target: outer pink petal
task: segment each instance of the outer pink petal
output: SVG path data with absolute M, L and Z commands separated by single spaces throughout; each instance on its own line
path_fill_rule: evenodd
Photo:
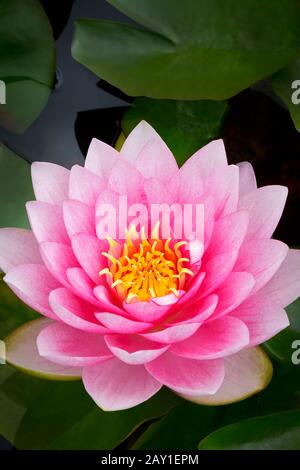
M 120 153 L 123 158 L 132 163 L 133 163 L 143 148 L 150 140 L 155 139 L 159 139 L 165 145 L 163 141 L 157 132 L 145 121 L 141 121 L 132 131 L 128 136 L 125 141 L 123 145 Z
M 231 272 L 225 281 L 215 292 L 219 299 L 218 305 L 215 311 L 208 321 L 213 320 L 230 312 L 240 305 L 250 294 L 255 284 L 255 280 L 251 274 L 244 272 Z
M 162 140 L 161 138 L 154 138 L 149 141 L 142 149 L 134 162 L 134 165 L 145 178 L 156 178 L 161 181 L 167 181 L 174 176 L 178 170 L 178 166 L 172 153 L 167 146 Z
M 248 227 L 248 214 L 244 211 L 239 211 L 221 218 L 215 222 L 212 236 L 206 252 L 204 256 L 204 260 L 212 258 L 217 255 L 235 250 L 239 250 L 247 233 Z
M 186 161 L 182 168 L 187 167 L 191 173 L 197 168 L 200 169 L 202 178 L 204 180 L 213 173 L 224 170 L 227 165 L 227 160 L 226 153 L 223 141 L 221 139 L 212 141 L 203 147 L 199 150 L 191 157 Z
M 189 395 L 194 394 L 213 394 L 218 390 L 222 383 L 224 378 L 224 364 L 222 359 L 205 361 L 201 361 L 180 357 L 168 351 L 153 361 L 145 365 L 149 373 L 157 380 L 168 387 L 180 393 L 184 393 Z
M 151 207 L 150 204 L 170 204 L 174 203 L 172 196 L 168 190 L 167 185 L 155 178 L 150 178 L 145 180 L 144 187 L 145 194 L 146 194 L 149 206 Z
M 182 342 L 172 345 L 170 351 L 180 356 L 189 358 L 202 360 L 205 359 L 214 359 L 227 356 L 240 350 L 249 344 L 249 333 L 245 324 L 236 318 L 227 316 L 202 325 L 198 331 L 193 336 Z
M 120 159 L 116 165 L 112 169 L 108 182 L 108 189 L 109 189 L 121 195 L 127 196 L 129 204 L 136 202 L 142 202 L 141 197 L 143 193 L 143 189 L 144 179 L 140 172 L 132 165 L 125 160 Z
M 90 206 L 94 206 L 99 195 L 101 191 L 105 188 L 105 181 L 90 171 L 78 165 L 72 167 L 70 174 L 69 187 L 69 198 L 77 200 L 82 202 Z
M 14 228 L 4 228 L 0 230 L 0 269 L 5 273 L 16 266 L 24 264 L 39 264 L 42 262 L 39 250 L 38 244 L 32 232 L 29 230 Z
M 289 325 L 289 320 L 285 311 L 271 300 L 267 298 L 260 292 L 259 292 L 244 303 L 230 314 L 236 317 L 243 321 L 247 325 L 250 335 L 250 346 L 254 346 L 266 341 L 278 333 Z
M 223 405 L 243 400 L 259 392 L 265 388 L 271 380 L 273 371 L 272 364 L 265 353 L 259 348 L 248 348 L 224 359 L 225 371 L 225 378 L 220 388 L 214 395 L 198 396 L 183 396 L 183 398 L 202 405 Z
M 283 186 L 266 186 L 255 190 L 242 196 L 239 201 L 239 209 L 246 210 L 249 214 L 249 227 L 246 239 L 252 239 L 267 238 L 271 237 L 281 217 L 285 204 L 288 192 L 287 188 Z
M 201 169 L 196 165 L 188 165 L 189 159 L 179 170 L 175 175 L 170 182 L 168 186 L 174 202 L 178 202 L 182 204 L 189 203 L 198 203 L 203 202 L 204 183 L 202 179 Z
M 286 257 L 278 270 L 269 282 L 264 286 L 260 292 L 262 296 L 270 299 L 282 307 L 286 307 L 300 296 L 300 250 L 291 249 L 288 253 Z
M 135 321 L 119 315 L 107 312 L 100 312 L 95 314 L 96 318 L 104 325 L 113 332 L 117 333 L 128 334 L 139 333 L 144 331 L 148 329 L 153 326 L 151 323 L 141 322 Z
M 119 153 L 112 147 L 101 141 L 94 138 L 91 142 L 88 151 L 85 163 L 85 168 L 86 168 L 100 177 L 106 181 L 110 173 L 113 166 L 119 159 Z
M 240 196 L 256 189 L 257 187 L 256 179 L 254 171 L 252 165 L 248 162 L 243 162 L 237 164 L 237 165 L 239 169 L 239 192 Z
M 63 244 L 52 242 L 45 242 L 40 244 L 40 249 L 43 261 L 48 269 L 55 278 L 66 287 L 69 287 L 69 283 L 67 277 L 66 272 L 68 268 L 78 266 L 78 262 L 73 253 L 72 249 L 68 246 Z
M 261 240 L 252 240 L 244 243 L 240 250 L 238 259 L 234 267 L 234 271 L 243 271 L 251 273 L 255 280 L 255 285 L 253 289 L 253 292 L 257 291 L 267 283 L 277 271 L 287 255 L 289 249 L 287 245 L 277 240 L 271 239 L 263 239 Z
M 216 190 L 211 193 L 215 197 L 216 211 L 216 217 L 219 217 L 227 215 L 236 211 L 238 207 L 239 191 L 239 168 L 235 165 L 230 165 L 224 170 L 224 174 L 221 178 L 221 182 L 216 180 Z
M 197 330 L 200 326 L 200 323 L 188 323 L 184 324 L 181 324 L 163 327 L 159 330 L 154 331 L 149 333 L 142 334 L 143 337 L 150 340 L 165 344 L 169 344 L 181 341 L 193 335 Z
M 48 325 L 53 323 L 44 317 L 24 324 L 12 333 L 6 339 L 6 361 L 22 371 L 32 375 L 48 379 L 49 380 L 78 380 L 81 376 L 81 369 L 72 367 L 66 367 L 49 361 L 39 354 L 36 343 L 37 337 L 42 330 Z
M 137 335 L 106 335 L 105 340 L 107 345 L 114 355 L 124 362 L 132 365 L 145 364 L 155 359 L 165 352 L 170 347 L 151 341 L 149 341 Z
M 26 208 L 31 227 L 34 234 L 39 243 L 44 242 L 57 242 L 66 244 L 70 243 L 68 235 L 65 228 L 61 206 L 60 206 L 38 201 L 26 202 Z
M 59 364 L 71 366 L 78 366 L 80 367 L 95 364 L 109 359 L 113 355 L 106 346 L 103 335 L 83 332 L 60 323 L 55 322 L 41 331 L 37 339 L 37 344 L 38 350 L 41 356 L 45 357 L 49 360 Z
M 99 407 L 106 411 L 113 411 L 131 408 L 147 400 L 159 391 L 161 384 L 152 377 L 148 373 L 143 366 L 132 366 L 124 363 L 116 359 L 112 359 L 99 364 L 84 368 L 83 375 L 83 383 L 87 391 Z
M 68 233 L 70 237 L 78 233 L 86 233 L 91 235 L 95 235 L 95 216 L 94 209 L 83 203 L 79 201 L 73 200 L 69 200 L 64 202 L 63 207 L 63 213 L 65 226 Z
M 107 260 L 102 254 L 103 251 L 107 251 L 107 243 L 98 239 L 95 237 L 84 233 L 80 233 L 73 236 L 71 241 L 72 245 L 73 251 L 78 261 L 82 267 L 85 271 L 96 284 L 100 283 L 101 279 L 99 274 L 100 270 L 107 266 Z
M 4 278 L 4 280 L 18 297 L 25 303 L 34 309 L 46 316 L 52 318 L 56 318 L 51 309 L 48 301 L 49 293 L 60 286 L 59 282 L 51 275 L 44 265 L 36 264 L 29 264 L 25 265 L 21 265 L 14 268 L 9 271 Z
M 31 167 L 32 180 L 35 196 L 38 201 L 46 202 L 60 205 L 64 200 L 68 198 L 68 194 L 69 170 L 61 166 L 52 163 L 42 162 L 34 162 Z
M 54 311 L 58 318 L 68 325 L 81 330 L 92 333 L 108 333 L 108 329 L 99 324 L 94 314 L 95 306 L 92 305 L 76 296 L 66 288 L 60 288 L 51 292 L 49 296 L 49 302 L 53 311 Z

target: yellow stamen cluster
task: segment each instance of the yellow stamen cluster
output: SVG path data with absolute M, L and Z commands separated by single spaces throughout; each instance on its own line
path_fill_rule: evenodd
M 147 301 L 153 298 L 163 296 L 173 292 L 177 297 L 180 291 L 184 286 L 186 275 L 193 275 L 192 271 L 184 267 L 184 263 L 189 263 L 189 258 L 181 256 L 180 248 L 188 242 L 182 241 L 173 244 L 171 237 L 165 241 L 158 238 L 158 230 L 159 226 L 158 223 L 152 231 L 150 240 L 146 239 L 144 230 L 139 238 L 134 225 L 130 229 L 127 233 L 126 241 L 122 247 L 111 239 L 108 240 L 110 247 L 109 252 L 101 252 L 109 261 L 109 267 L 100 271 L 99 275 L 107 275 L 111 283 L 111 287 L 115 288 L 120 298 L 129 302 L 134 299 L 141 301 Z M 118 256 L 114 253 L 118 252 Z

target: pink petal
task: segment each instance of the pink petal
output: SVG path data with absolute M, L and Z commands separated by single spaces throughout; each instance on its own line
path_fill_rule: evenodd
M 167 181 L 174 176 L 178 170 L 178 166 L 172 153 L 167 146 L 162 140 L 161 138 L 153 138 L 142 148 L 133 164 L 141 174 L 146 178 L 156 178 L 161 181 Z
M 240 305 L 249 295 L 255 285 L 255 281 L 252 275 L 248 273 L 244 272 L 231 272 L 223 283 L 218 288 L 215 292 L 219 299 L 218 305 L 215 311 L 209 320 L 213 320 L 230 312 Z
M 222 383 L 224 378 L 224 364 L 222 359 L 202 361 L 180 357 L 168 351 L 153 361 L 145 365 L 148 372 L 158 381 L 175 391 L 181 393 L 185 393 L 189 395 L 194 394 L 213 394 L 218 390 Z
M 51 204 L 37 201 L 26 202 L 26 208 L 31 227 L 34 234 L 39 243 L 44 242 L 57 242 L 67 244 L 69 244 L 69 238 L 65 228 L 61 206 Z
M 162 145 L 164 145 L 163 141 L 156 131 L 145 121 L 141 121 L 132 131 L 128 136 L 125 141 L 123 145 L 120 153 L 123 158 L 132 163 L 134 162 L 139 154 L 143 148 L 150 140 L 154 139 L 158 139 L 162 141 Z
M 198 239 L 193 239 L 195 240 L 190 241 L 188 246 L 190 263 L 192 264 L 199 263 L 201 260 L 202 256 L 204 252 L 204 247 L 203 242 Z
M 76 296 L 66 288 L 60 288 L 51 292 L 49 296 L 49 302 L 53 311 L 54 311 L 58 318 L 68 325 L 81 330 L 92 333 L 108 333 L 108 329 L 99 324 L 94 315 L 95 307 Z
M 172 293 L 162 297 L 152 299 L 148 302 L 144 301 L 132 302 L 128 303 L 124 300 L 123 305 L 124 309 L 134 318 L 140 321 L 144 322 L 155 322 L 159 320 L 166 315 L 171 308 L 179 299 Z
M 69 198 L 77 200 L 86 204 L 90 206 L 94 206 L 99 195 L 101 191 L 105 188 L 105 184 L 104 180 L 99 177 L 95 174 L 85 168 L 78 165 L 72 167 L 70 174 L 69 189 Z
M 80 367 L 95 364 L 109 359 L 112 355 L 106 345 L 102 335 L 84 332 L 70 327 L 61 323 L 56 322 L 43 329 L 37 338 L 37 346 L 40 355 L 56 363 L 69 366 L 78 366 Z
M 91 142 L 88 151 L 85 163 L 85 168 L 89 170 L 105 180 L 108 178 L 110 173 L 113 166 L 119 159 L 119 153 L 112 147 L 101 141 L 94 138 Z
M 203 201 L 203 182 L 201 174 L 201 169 L 196 165 L 188 165 L 189 159 L 179 170 L 172 179 L 169 183 L 168 188 L 173 197 L 174 201 L 183 204 L 187 204 L 191 203 L 195 204 Z
M 239 209 L 246 210 L 249 214 L 249 227 L 246 239 L 254 239 L 267 238 L 271 237 L 281 217 L 285 204 L 288 192 L 287 188 L 283 186 L 266 186 L 255 190 L 242 196 L 239 201 Z
M 108 189 L 112 190 L 120 195 L 126 195 L 128 198 L 128 203 L 141 202 L 139 199 L 143 192 L 143 177 L 139 171 L 132 165 L 125 160 L 120 159 L 116 165 L 112 169 L 108 182 Z
M 218 295 L 211 295 L 204 298 L 198 299 L 195 298 L 195 303 L 189 303 L 185 306 L 179 309 L 168 319 L 168 323 L 184 324 L 187 323 L 198 323 L 202 324 L 205 320 L 211 316 L 215 310 L 218 302 Z
M 85 272 L 82 268 L 78 267 L 73 267 L 66 270 L 66 276 L 74 293 L 78 296 L 89 302 L 93 305 L 97 306 L 99 308 L 101 304 L 94 295 L 93 291 L 95 284 Z
M 182 168 L 187 167 L 191 173 L 197 168 L 200 170 L 202 179 L 204 180 L 210 175 L 215 172 L 224 170 L 227 165 L 227 159 L 224 144 L 222 139 L 212 141 L 203 147 L 199 150 L 191 157 L 186 161 Z
M 50 272 L 58 281 L 67 287 L 70 285 L 67 279 L 66 272 L 68 268 L 78 266 L 78 262 L 73 253 L 72 249 L 66 245 L 53 242 L 45 242 L 40 244 L 40 249 L 43 261 Z
M 275 304 L 272 300 L 265 297 L 261 291 L 255 295 L 251 297 L 235 310 L 231 315 L 243 321 L 246 325 L 249 331 L 250 337 L 250 345 L 254 346 L 266 341 L 278 333 L 289 325 L 289 320 L 286 313 L 282 308 Z
M 69 200 L 64 202 L 63 207 L 63 213 L 65 226 L 68 233 L 70 237 L 78 233 L 86 233 L 91 235 L 95 235 L 95 214 L 93 209 L 87 205 L 79 201 L 73 200 Z
M 191 337 L 179 343 L 172 345 L 170 351 L 180 356 L 188 358 L 201 360 L 208 359 L 215 359 L 230 355 L 240 350 L 249 344 L 249 333 L 245 324 L 236 318 L 227 316 L 213 321 L 212 321 L 201 326 L 199 330 Z
M 82 267 L 85 271 L 96 284 L 100 283 L 101 279 L 99 274 L 100 270 L 107 266 L 107 260 L 102 254 L 103 251 L 107 251 L 107 242 L 101 241 L 95 237 L 84 233 L 80 233 L 73 236 L 71 242 L 73 251 L 78 261 Z
M 36 341 L 39 334 L 44 328 L 52 323 L 51 321 L 41 318 L 24 324 L 12 333 L 6 339 L 6 359 L 8 363 L 32 375 L 52 380 L 78 380 L 81 376 L 81 369 L 62 366 L 49 361 L 41 356 L 40 355 L 37 349 Z
M 261 289 L 261 295 L 271 299 L 275 303 L 276 303 L 282 307 L 286 307 L 300 296 L 300 250 L 291 249 L 278 270 L 268 283 Z
M 116 305 L 115 304 L 116 299 L 112 296 L 111 291 L 109 291 L 105 286 L 99 285 L 101 286 L 96 286 L 93 290 L 93 292 L 95 296 L 98 300 L 98 304 L 101 305 L 104 311 L 111 312 L 118 314 L 122 316 L 126 312 L 122 309 Z
M 288 246 L 278 240 L 270 239 L 264 239 L 260 240 L 252 240 L 244 243 L 240 250 L 238 259 L 234 267 L 234 271 L 244 271 L 250 273 L 255 279 L 255 285 L 253 289 L 253 292 L 257 291 L 269 281 L 279 268 L 288 253 Z
M 184 324 L 175 325 L 164 327 L 162 329 L 147 333 L 142 334 L 143 337 L 152 341 L 156 341 L 156 342 L 169 344 L 181 341 L 193 335 L 197 330 L 200 326 L 200 323 L 188 323 Z
M 42 162 L 33 162 L 31 168 L 32 181 L 35 195 L 38 201 L 46 202 L 60 205 L 68 196 L 69 170 L 61 166 L 52 163 Z
M 225 368 L 225 378 L 220 388 L 214 395 L 198 396 L 182 396 L 186 399 L 198 404 L 209 405 L 223 405 L 236 402 L 247 398 L 263 390 L 269 383 L 272 377 L 272 364 L 262 349 L 258 348 L 247 348 L 229 357 L 225 358 L 224 362 Z
M 155 178 L 150 178 L 145 181 L 144 185 L 144 189 L 150 208 L 150 204 L 169 204 L 171 205 L 174 201 L 167 187 L 162 182 Z
M 235 165 L 230 165 L 224 169 L 222 174 L 220 173 L 210 180 L 208 179 L 206 186 L 206 191 L 213 196 L 216 210 L 216 218 L 227 215 L 236 211 L 238 206 L 239 192 L 239 168 Z
M 257 186 L 255 174 L 252 165 L 248 162 L 243 162 L 237 164 L 237 165 L 239 169 L 239 192 L 240 196 L 241 196 L 254 190 L 257 189 Z
M 87 391 L 99 407 L 106 411 L 113 411 L 131 408 L 147 400 L 159 391 L 162 385 L 150 376 L 143 366 L 132 366 L 124 363 L 116 359 L 112 359 L 99 364 L 84 368 L 83 375 L 83 383 Z
M 239 252 L 233 249 L 232 251 L 225 253 L 220 254 L 210 259 L 205 265 L 206 275 L 201 287 L 201 296 L 207 295 L 215 290 L 226 278 L 232 270 L 239 254 Z
M 200 288 L 202 285 L 205 278 L 205 273 L 198 272 L 193 278 L 192 278 L 190 282 L 187 286 L 187 290 L 186 291 L 182 297 L 180 297 L 177 303 L 177 308 L 184 307 L 182 306 L 186 305 L 194 300 L 195 300 L 195 296 L 200 293 Z
M 49 293 L 60 286 L 59 282 L 51 275 L 44 265 L 36 264 L 29 264 L 25 265 L 20 265 L 10 270 L 4 278 L 4 280 L 12 290 L 23 302 L 44 315 L 51 318 L 56 318 L 51 309 L 48 301 Z
M 105 312 L 100 312 L 95 314 L 96 317 L 102 324 L 113 332 L 125 334 L 130 334 L 143 332 L 153 326 L 151 323 L 141 322 L 131 320 L 123 316 L 111 313 Z
M 116 357 L 125 363 L 135 365 L 147 363 L 155 359 L 165 352 L 170 346 L 162 346 L 161 344 L 146 340 L 137 335 L 106 335 L 105 340 L 108 347 Z
M 16 266 L 24 264 L 41 264 L 41 259 L 38 244 L 32 232 L 29 230 L 14 228 L 2 228 L 0 231 L 0 269 L 5 273 Z
M 248 213 L 241 211 L 223 217 L 215 222 L 212 236 L 204 258 L 206 260 L 214 257 L 217 255 L 235 250 L 239 250 L 247 233 L 248 227 Z

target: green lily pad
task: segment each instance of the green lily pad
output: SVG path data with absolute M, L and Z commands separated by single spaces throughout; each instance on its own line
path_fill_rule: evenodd
M 272 77 L 272 84 L 274 92 L 279 96 L 287 107 L 290 113 L 292 119 L 297 130 L 300 132 L 300 58 L 285 67 L 276 73 Z
M 15 330 L 17 328 L 28 321 L 33 320 L 41 316 L 36 312 L 27 306 L 21 301 L 15 295 L 4 282 L 3 279 L 2 281 L 3 276 L 0 272 L 0 300 L 1 298 L 0 307 L 0 338 L 2 340 Z
M 5 338 L 6 350 L 6 362 L 22 371 L 35 376 L 50 380 L 79 380 L 81 377 L 81 370 L 76 368 L 68 368 L 49 361 L 39 355 L 36 343 L 38 334 L 48 325 L 52 322 L 46 318 L 39 318 L 35 320 L 24 324 L 20 327 L 12 332 L 9 336 Z
M 300 298 L 299 298 L 289 306 L 286 309 L 290 322 L 290 326 L 285 329 L 278 334 L 263 344 L 266 351 L 270 354 L 270 356 L 279 361 L 285 363 L 292 363 L 293 357 L 296 355 L 297 343 L 294 344 L 294 342 L 298 341 L 298 350 L 300 347 Z M 298 355 L 298 359 L 300 362 L 300 352 Z
M 39 1 L 35 0 L 1 0 L 0 9 L 0 78 L 6 86 L 6 104 L 0 104 L 0 125 L 5 127 L 15 132 L 23 132 L 34 120 L 44 107 L 53 87 L 55 75 L 55 44 L 49 20 Z
M 207 407 L 196 405 L 189 403 L 184 403 L 173 410 L 160 420 L 150 425 L 146 431 L 139 437 L 132 447 L 135 450 L 183 450 L 181 449 L 190 450 L 196 449 L 200 439 L 204 437 L 215 429 L 215 422 L 217 414 L 216 410 L 211 407 Z
M 75 37 L 72 49 L 73 57 L 99 76 L 131 96 L 145 96 L 153 98 L 189 100 L 204 99 L 225 100 L 261 79 L 275 72 L 297 58 L 300 45 L 300 3 L 296 0 L 244 0 L 240 2 L 233 0 L 197 0 L 171 0 L 108 0 L 112 5 L 141 25 L 141 27 L 119 23 L 114 21 L 81 19 L 76 21 Z
M 201 101 L 154 100 L 146 98 L 136 98 L 131 108 L 125 112 L 122 121 L 122 127 L 125 137 L 143 119 L 153 126 L 172 151 L 179 165 L 183 164 L 186 159 L 199 149 L 212 140 L 219 137 L 222 124 L 227 111 L 229 107 L 225 101 L 217 102 L 205 100 Z
M 29 163 L 21 158 L 6 147 L 0 144 L 0 227 L 13 227 L 26 228 L 29 226 L 25 208 L 25 203 L 30 200 L 34 199 L 31 180 L 30 165 Z
M 80 381 L 70 382 L 57 382 L 42 380 L 16 371 L 12 374 L 4 370 L 10 366 L 0 366 L 0 433 L 9 440 L 13 436 L 12 443 L 19 449 L 113 449 L 138 427 L 142 423 L 154 418 L 162 417 L 181 401 L 177 396 L 166 389 L 161 390 L 158 394 L 143 404 L 131 409 L 118 412 L 105 412 L 98 408 L 85 391 Z M 2 406 L 10 407 L 5 412 Z M 5 375 L 5 379 L 1 380 L 2 375 Z
M 214 450 L 218 449 L 235 450 L 300 450 L 300 410 L 294 410 L 285 412 L 272 414 L 264 416 L 241 421 L 217 430 L 202 440 L 199 445 L 199 450 Z

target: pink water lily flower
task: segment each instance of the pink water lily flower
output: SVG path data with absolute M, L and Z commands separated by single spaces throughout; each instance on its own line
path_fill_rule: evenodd
M 275 335 L 289 324 L 284 308 L 300 295 L 300 251 L 290 249 L 283 243 L 271 238 L 281 216 L 287 196 L 287 188 L 280 186 L 257 187 L 254 173 L 250 164 L 228 165 L 222 140 L 213 141 L 198 151 L 179 169 L 171 152 L 153 128 L 143 121 L 128 136 L 120 152 L 96 139 L 91 142 L 84 168 L 76 165 L 69 170 L 54 164 L 38 162 L 32 164 L 32 178 L 36 199 L 26 204 L 31 230 L 7 228 L 0 230 L 0 267 L 6 274 L 4 280 L 21 300 L 46 317 L 25 324 L 7 339 L 7 360 L 21 369 L 52 378 L 72 379 L 81 377 L 86 391 L 103 410 L 118 410 L 132 407 L 152 397 L 163 385 L 190 400 L 200 403 L 227 403 L 255 393 L 267 384 L 271 375 L 271 366 L 263 351 L 255 347 Z M 185 232 L 181 240 L 173 226 L 169 237 L 164 236 L 161 224 L 146 220 L 142 227 L 132 222 L 120 232 L 120 197 L 126 196 L 129 204 L 139 204 L 147 208 L 155 204 L 200 205 L 203 209 L 203 230 L 198 233 Z M 112 207 L 106 235 L 101 212 L 103 207 Z

